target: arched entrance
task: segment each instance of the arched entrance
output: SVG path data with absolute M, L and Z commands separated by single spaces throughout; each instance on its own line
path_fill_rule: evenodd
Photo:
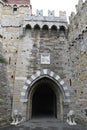
M 69 108 L 70 98 L 70 94 L 68 88 L 66 84 L 60 77 L 60 76 L 55 74 L 54 72 L 47 69 L 42 69 L 44 70 L 38 71 L 34 74 L 26 81 L 24 86 L 23 87 L 21 94 L 21 101 L 23 105 L 23 112 L 22 110 L 23 115 L 26 120 L 31 119 L 33 117 L 40 116 L 42 115 L 46 117 L 46 116 L 53 117 L 58 118 L 56 119 L 63 120 L 65 117 L 66 119 L 66 113 L 68 112 Z
M 47 78 L 42 78 L 42 79 L 38 81 L 35 85 L 37 87 L 33 88 L 35 89 L 32 97 L 32 115 L 33 119 L 35 117 L 57 117 L 57 98 L 56 94 L 53 89 L 52 87 L 54 87 L 52 83 L 51 83 L 52 81 Z

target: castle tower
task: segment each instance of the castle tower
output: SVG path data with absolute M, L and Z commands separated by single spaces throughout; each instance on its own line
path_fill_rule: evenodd
M 37 10 L 37 15 L 32 15 L 32 8 L 29 0 L 15 0 L 13 1 L 9 0 L 5 2 L 0 1 L 0 34 L 1 32 L 4 54 L 8 62 L 7 69 L 8 81 L 13 101 L 12 102 L 12 113 L 16 110 L 20 113 L 22 113 L 22 116 L 27 120 L 31 119 L 38 116 L 43 116 L 47 117 L 48 116 L 57 118 L 59 120 L 64 120 L 69 110 L 69 109 L 73 109 L 77 111 L 81 111 L 80 106 L 82 107 L 87 105 L 86 100 L 87 102 L 86 86 L 86 72 L 85 68 L 86 68 L 86 41 L 86 21 L 85 13 L 83 16 L 81 11 L 75 15 L 74 12 L 71 16 L 70 21 L 71 23 L 69 27 L 68 25 L 66 16 L 66 12 L 59 11 L 59 17 L 55 17 L 55 12 L 48 10 L 48 16 L 43 16 L 43 10 Z M 83 5 L 81 0 L 79 2 L 78 9 L 80 9 Z M 82 98 L 84 92 L 85 100 Z M 84 12 L 86 11 L 85 4 L 84 6 Z M 84 68 L 84 72 L 82 68 L 82 71 L 80 67 Z M 78 15 L 81 15 L 81 20 L 80 18 Z M 84 23 L 84 29 L 82 28 Z M 84 42 L 82 41 L 84 36 Z M 75 16 L 75 21 L 73 20 Z M 81 98 L 79 101 L 79 97 Z M 84 63 L 85 60 L 85 65 Z
M 76 5 L 76 10 L 77 12 L 81 10 L 83 2 L 83 0 L 79 0 L 78 3 L 78 5 Z
M 8 62 L 7 68 L 7 72 L 9 84 L 13 101 L 12 104 L 12 111 L 13 113 L 16 109 L 19 113 L 22 113 L 24 118 L 28 120 L 28 119 L 32 119 L 32 117 L 41 116 L 41 115 L 54 117 L 60 120 L 62 120 L 65 118 L 69 108 L 70 102 L 70 98 L 69 85 L 71 84 L 71 80 L 70 65 L 69 66 L 70 58 L 68 52 L 69 52 L 68 48 L 68 25 L 66 17 L 66 12 L 60 12 L 58 17 L 55 17 L 55 12 L 53 11 L 48 11 L 48 16 L 43 16 L 43 11 L 41 10 L 42 11 L 37 10 L 37 12 L 36 16 L 32 15 L 32 9 L 30 5 L 30 1 L 26 0 L 9 0 L 4 3 L 2 1 L 0 4 L 2 8 L 1 9 L 1 20 L 0 25 L 1 23 L 1 35 L 3 36 L 2 40 L 4 52 L 4 54 Z
M 60 120 L 63 120 L 69 108 L 70 96 L 67 81 L 70 82 L 70 79 L 71 75 L 69 74 L 70 68 L 68 63 L 69 61 L 68 51 L 67 32 L 68 31 L 67 24 L 66 16 L 65 12 L 61 12 L 61 14 L 58 18 L 54 16 L 54 11 L 50 11 L 48 12 L 48 16 L 43 16 L 42 9 L 40 12 L 38 9 L 36 16 L 28 16 L 24 19 L 23 19 L 22 34 L 20 35 L 19 42 L 18 52 L 16 64 L 15 77 L 14 85 L 13 102 L 13 112 L 16 108 L 19 112 L 21 110 L 23 114 L 23 116 L 27 119 L 32 119 L 32 117 L 40 116 L 42 115 L 47 117 L 48 116 L 54 117 Z

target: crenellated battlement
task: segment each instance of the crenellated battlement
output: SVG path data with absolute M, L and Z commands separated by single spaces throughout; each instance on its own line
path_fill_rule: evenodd
M 66 11 L 59 11 L 59 16 L 55 16 L 55 10 L 48 10 L 48 15 L 46 16 L 52 18 L 52 17 L 56 18 L 54 17 L 59 17 L 65 19 L 66 19 Z M 43 16 L 44 16 L 43 13 L 45 11 L 41 10 L 38 10 L 37 8 L 36 15 L 36 16 L 40 16 L 38 17 Z
M 23 7 L 24 8 L 19 7 L 15 6 L 17 5 L 13 6 L 13 16 L 12 13 L 11 14 L 12 8 L 6 8 L 7 10 L 7 11 L 5 10 L 6 12 L 3 12 L 1 22 L 1 26 L 5 26 L 8 27 L 6 26 L 11 27 L 9 26 L 17 27 L 21 26 L 22 28 L 22 24 L 24 28 L 27 24 L 31 25 L 32 28 L 34 28 L 34 27 L 37 23 L 40 27 L 41 28 L 45 25 L 47 25 L 50 29 L 52 25 L 55 25 L 58 29 L 60 25 L 61 26 L 65 26 L 63 27 L 67 28 L 67 23 L 66 12 L 64 11 L 65 12 L 61 11 L 59 12 L 59 16 L 57 16 L 59 17 L 55 16 L 55 12 L 54 10 L 52 11 L 48 10 L 48 16 L 44 16 L 43 14 L 43 10 L 38 10 L 36 11 L 36 15 L 32 15 L 32 9 L 28 8 L 23 9 L 25 8 Z M 10 10 L 8 14 L 7 12 L 9 10 L 11 9 L 11 11 Z

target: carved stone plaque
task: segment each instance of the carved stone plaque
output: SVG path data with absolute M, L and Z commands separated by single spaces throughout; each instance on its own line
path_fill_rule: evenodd
M 41 64 L 50 64 L 50 53 L 41 53 Z

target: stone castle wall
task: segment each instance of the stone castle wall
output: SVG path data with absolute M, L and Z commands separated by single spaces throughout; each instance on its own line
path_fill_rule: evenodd
M 36 15 L 32 15 L 32 10 L 30 6 L 26 5 L 19 5 L 15 7 L 12 5 L 6 5 L 0 4 L 0 32 L 3 37 L 2 40 L 4 52 L 6 58 L 8 62 L 7 68 L 7 72 L 9 84 L 11 91 L 12 96 L 13 94 L 13 109 L 17 109 L 20 111 L 22 105 L 20 101 L 20 97 L 21 91 L 25 83 L 26 79 L 39 70 L 44 69 L 49 69 L 53 71 L 59 75 L 66 83 L 69 90 L 71 94 L 71 101 L 70 108 L 80 112 L 84 109 L 86 109 L 87 103 L 87 91 L 86 86 L 87 82 L 86 79 L 87 75 L 86 73 L 87 65 L 86 61 L 87 55 L 86 50 L 87 52 L 86 42 L 87 38 L 85 37 L 87 36 L 86 23 L 87 23 L 85 11 L 86 11 L 86 6 L 87 2 L 83 3 L 79 2 L 79 5 L 75 7 L 77 7 L 77 14 L 72 13 L 70 17 L 70 25 L 68 25 L 65 12 L 61 12 L 59 13 L 59 17 L 55 17 L 54 12 L 55 11 L 48 11 L 48 16 L 43 16 L 43 11 L 41 10 L 42 11 L 37 10 L 37 14 Z M 41 62 L 41 57 L 46 54 L 47 54 L 49 62 L 45 64 Z M 68 31 L 69 28 L 69 33 Z
M 86 13 L 83 13 L 87 11 L 87 2 L 86 0 L 83 4 L 82 1 L 79 1 L 78 5 L 76 6 L 77 12 L 76 14 L 72 13 L 70 17 L 69 34 L 69 46 L 71 59 L 72 71 L 72 84 L 73 92 L 74 96 L 71 98 L 75 99 L 73 101 L 74 104 L 75 102 L 75 106 L 78 110 L 83 111 L 87 109 L 87 86 L 86 88 L 87 84 L 87 72 L 86 74 L 87 68 L 87 30 L 86 26 L 87 22 Z
M 0 124 L 3 124 L 1 123 L 7 120 L 9 121 L 8 117 L 9 119 L 11 115 L 11 95 L 9 86 L 7 78 L 7 69 L 5 60 L 2 58 L 4 57 L 3 54 L 3 49 L 2 40 L 0 37 Z

